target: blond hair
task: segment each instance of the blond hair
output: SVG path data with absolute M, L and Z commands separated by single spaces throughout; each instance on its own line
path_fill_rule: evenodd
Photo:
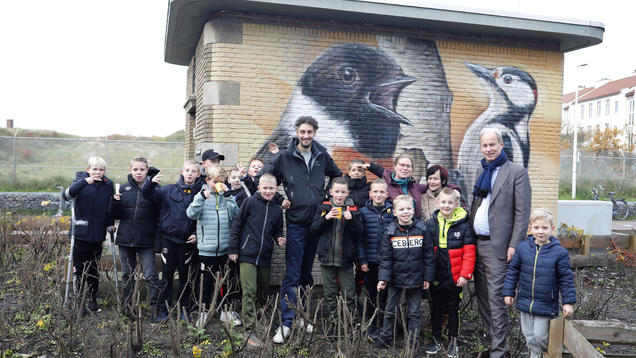
M 88 159 L 87 169 L 94 168 L 103 168 L 105 171 L 107 168 L 107 164 L 105 160 L 101 157 L 97 156 L 93 156 Z
M 269 183 L 273 183 L 275 185 L 277 184 L 277 180 L 275 176 L 269 173 L 266 173 L 262 175 L 259 180 L 259 185 L 264 181 Z
M 190 160 L 185 160 L 183 165 L 182 169 L 186 169 L 185 168 L 190 165 L 194 165 L 199 166 L 199 163 L 196 161 L 192 159 L 188 159 Z
M 393 203 L 394 207 L 397 207 L 397 203 L 400 202 L 405 202 L 409 203 L 413 208 L 413 198 L 409 195 L 399 195 L 393 199 Z
M 384 185 L 386 190 L 387 188 L 388 190 L 388 186 L 385 180 L 383 179 L 374 179 L 370 184 L 370 188 L 372 188 L 374 184 L 375 185 Z
M 227 179 L 227 172 L 222 167 L 218 166 L 213 166 L 215 167 L 207 167 L 205 170 L 208 180 L 214 180 L 218 178 L 223 178 L 223 180 Z
M 137 156 L 132 159 L 130 163 L 130 167 L 132 167 L 133 163 L 136 162 L 144 163 L 146 166 L 147 167 L 149 166 L 148 162 L 146 158 L 141 156 Z
M 552 225 L 554 224 L 553 219 L 553 215 L 551 211 L 549 209 L 545 208 L 537 208 L 532 211 L 532 212 L 530 216 L 530 221 L 529 219 L 530 224 L 534 223 L 534 222 L 539 220 L 543 220 L 547 221 Z

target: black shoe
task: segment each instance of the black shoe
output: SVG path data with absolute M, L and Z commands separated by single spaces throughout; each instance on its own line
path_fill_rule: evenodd
M 91 312 L 101 312 L 102 310 L 96 300 L 91 300 L 87 305 L 87 310 Z
M 379 338 L 381 331 L 382 330 L 374 325 L 372 325 L 367 329 L 366 336 L 369 338 L 373 340 L 375 340 Z
M 434 338 L 429 342 L 428 342 L 424 348 L 426 354 L 435 354 L 442 350 L 443 350 L 443 348 L 440 340 Z
M 449 358 L 459 358 L 459 349 L 457 341 L 457 337 L 450 337 L 450 341 L 447 352 Z
M 386 337 L 378 337 L 375 341 L 374 339 L 373 345 L 374 347 L 382 349 L 387 349 L 391 347 L 392 340 Z

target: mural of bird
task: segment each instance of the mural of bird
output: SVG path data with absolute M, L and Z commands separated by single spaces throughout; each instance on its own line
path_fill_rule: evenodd
M 464 187 L 470 193 L 476 179 L 475 173 L 480 164 L 481 153 L 479 139 L 480 130 L 487 127 L 497 128 L 501 131 L 504 143 L 504 150 L 510 160 L 522 164 L 527 168 L 529 163 L 530 151 L 529 122 L 536 105 L 538 97 L 537 86 L 533 78 L 526 72 L 516 67 L 502 66 L 491 69 L 470 63 L 465 63 L 466 67 L 472 71 L 480 80 L 488 92 L 490 99 L 488 108 L 474 120 L 467 130 L 462 141 L 458 156 L 458 170 L 463 177 Z
M 400 91 L 417 79 L 404 74 L 402 69 L 391 56 L 376 47 L 358 43 L 345 43 L 332 46 L 317 56 L 305 70 L 296 85 L 278 124 L 271 135 L 258 152 L 257 156 L 267 159 L 269 155 L 268 144 L 272 142 L 284 148 L 295 134 L 294 123 L 300 116 L 312 116 L 319 122 L 319 128 L 315 139 L 330 150 L 335 147 L 350 148 L 370 158 L 390 158 L 394 153 L 400 130 L 400 124 L 411 125 L 410 121 L 395 111 Z

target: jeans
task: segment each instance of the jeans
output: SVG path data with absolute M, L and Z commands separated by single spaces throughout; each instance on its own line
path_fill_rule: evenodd
M 98 261 L 100 261 L 102 252 L 102 242 L 94 243 L 75 239 L 73 253 L 74 276 L 75 275 L 79 294 L 82 295 L 85 288 L 85 283 L 88 285 L 87 300 L 96 301 L 99 283 Z
M 281 298 L 282 326 L 291 327 L 294 315 L 293 309 L 287 304 L 286 297 L 294 305 L 298 304 L 295 289 L 301 287 L 301 299 L 304 300 L 304 289 L 313 285 L 313 278 L 311 274 L 318 244 L 318 239 L 309 236 L 310 224 L 303 224 L 287 223 L 287 235 L 285 249 L 285 256 L 286 266 L 285 275 L 281 287 Z
M 130 276 L 135 272 L 137 262 L 137 258 L 139 258 L 148 290 L 148 297 L 152 313 L 155 313 L 157 308 L 158 296 L 161 286 L 155 264 L 155 255 L 152 248 L 140 248 L 119 246 L 119 252 L 123 274 L 124 292 L 124 304 L 130 306 L 134 287 L 135 278 Z
M 438 289 L 433 287 L 429 290 L 431 297 L 431 324 L 433 337 L 439 342 L 441 342 L 442 334 L 442 329 L 443 313 L 448 313 L 448 324 L 449 337 L 458 337 L 459 325 L 459 313 L 460 295 L 463 289 L 459 287 L 455 287 L 447 289 Z
M 162 288 L 159 298 L 159 308 L 162 312 L 167 310 L 166 304 L 172 306 L 174 272 L 178 270 L 179 278 L 179 302 L 182 309 L 189 310 L 191 303 L 191 292 L 190 279 L 194 276 L 196 271 L 190 264 L 196 252 L 196 245 L 192 244 L 177 244 L 164 239 L 162 245 L 163 246 L 161 256 L 163 264 L 162 271 Z
M 379 308 L 375 321 L 374 326 L 378 327 L 382 327 L 384 314 L 383 313 L 385 309 L 387 298 L 387 289 L 377 292 L 378 274 L 378 270 L 379 264 L 375 263 L 368 263 L 369 272 L 364 273 L 366 286 L 369 297 L 370 303 L 367 307 L 367 318 L 372 316 L 375 309 Z
M 228 255 L 214 256 L 209 256 L 199 255 L 200 267 L 200 272 L 203 276 L 202 302 L 208 310 L 215 309 L 219 311 L 223 308 L 222 305 L 226 305 L 231 306 L 231 311 L 237 311 L 236 300 L 240 299 L 238 275 L 238 265 L 228 259 Z M 222 283 L 216 303 L 216 307 L 210 307 L 213 293 L 215 289 L 216 281 L 214 277 L 218 271 L 221 280 L 229 269 L 229 272 L 226 281 Z
M 421 299 L 423 291 L 421 287 L 411 288 L 401 288 L 390 285 L 388 287 L 388 294 L 384 318 L 384 322 L 381 334 L 381 336 L 384 342 L 392 342 L 394 334 L 393 330 L 396 312 L 400 301 L 402 290 L 404 290 L 407 304 L 407 308 L 408 328 L 410 340 L 409 344 L 418 339 L 420 332 L 421 306 Z M 402 325 L 399 321 L 397 325 Z

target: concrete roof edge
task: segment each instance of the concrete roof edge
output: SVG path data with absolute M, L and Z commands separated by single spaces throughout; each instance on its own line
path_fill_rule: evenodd
M 382 25 L 399 26 L 407 22 L 406 27 L 428 29 L 451 32 L 458 26 L 470 26 L 476 34 L 505 36 L 509 31 L 523 37 L 549 40 L 559 43 L 561 52 L 567 52 L 591 46 L 602 42 L 605 26 L 602 22 L 568 19 L 561 19 L 535 15 L 528 15 L 424 3 L 410 4 L 408 0 L 393 0 L 393 4 L 378 0 L 326 0 L 309 2 L 305 0 L 169 0 L 164 48 L 164 61 L 180 65 L 188 65 L 200 36 L 203 27 L 212 12 L 224 10 L 264 13 L 269 15 L 292 16 L 299 16 L 324 20 L 333 19 L 334 14 L 340 14 L 349 21 Z

